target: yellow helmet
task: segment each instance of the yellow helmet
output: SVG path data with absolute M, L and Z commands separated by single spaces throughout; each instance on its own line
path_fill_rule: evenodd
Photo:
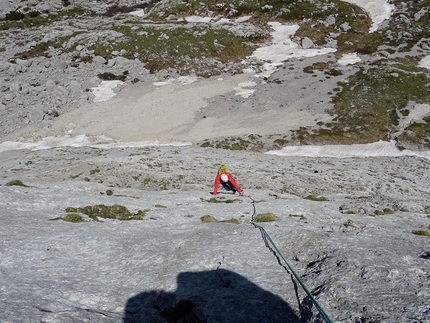
M 227 171 L 227 169 L 225 165 L 221 165 L 218 170 L 218 174 L 222 173 Z

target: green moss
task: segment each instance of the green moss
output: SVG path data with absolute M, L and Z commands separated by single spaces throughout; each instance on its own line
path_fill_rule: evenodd
M 392 209 L 388 208 L 384 208 L 383 210 L 384 214 L 393 214 L 394 212 Z
M 309 200 L 314 201 L 328 201 L 328 199 L 324 197 L 318 197 L 314 195 L 309 195 L 303 198 Z
M 70 207 L 66 208 L 66 212 L 75 212 L 82 213 L 88 216 L 94 220 L 98 222 L 98 218 L 105 218 L 116 219 L 125 221 L 128 220 L 142 220 L 145 215 L 145 211 L 140 210 L 136 213 L 132 214 L 126 207 L 121 205 L 116 204 L 111 206 L 99 205 L 87 206 L 82 208 L 78 208 Z
M 10 12 L 6 14 L 4 19 L 8 21 L 16 21 L 24 19 L 25 15 L 23 13 L 16 11 L 10 11 Z
M 168 208 L 165 206 L 160 204 L 156 204 L 155 206 L 154 204 L 154 207 L 159 208 Z
M 241 223 L 238 219 L 234 218 L 227 220 L 220 221 L 222 222 L 235 224 L 239 224 Z
M 26 185 L 20 180 L 13 180 L 8 182 L 7 181 L 6 186 L 18 186 L 27 187 L 27 185 Z
M 257 214 L 254 219 L 255 222 L 272 222 L 276 220 L 276 215 L 274 213 L 270 212 L 266 213 Z
M 374 214 L 380 216 L 380 215 L 384 215 L 385 214 L 384 211 L 378 210 L 378 209 L 374 211 Z
M 225 199 L 225 197 L 215 198 L 217 197 L 213 197 L 208 200 L 201 198 L 201 201 L 204 201 L 210 203 L 241 203 L 242 201 L 243 200 L 237 199 Z
M 113 195 L 113 191 L 109 189 L 107 190 L 106 191 L 106 195 L 111 196 Z
M 416 235 L 417 235 L 430 237 L 430 233 L 429 231 L 421 230 L 415 230 L 411 232 Z
M 203 223 L 209 223 L 218 222 L 218 220 L 216 220 L 213 216 L 209 215 L 205 215 L 200 218 Z
M 61 218 L 63 220 L 69 222 L 76 223 L 81 222 L 85 222 L 81 215 L 80 215 L 76 213 L 71 213 L 67 215 L 66 216 Z

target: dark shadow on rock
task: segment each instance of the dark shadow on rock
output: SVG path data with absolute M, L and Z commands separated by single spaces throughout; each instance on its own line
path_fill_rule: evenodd
M 178 275 L 177 280 L 177 290 L 172 293 L 161 291 L 150 291 L 141 293 L 129 299 L 126 306 L 124 316 L 124 323 L 165 323 L 169 322 L 184 323 L 220 322 L 225 323 L 229 322 L 234 323 L 295 323 L 301 322 L 286 302 L 279 297 L 259 287 L 244 277 L 232 271 L 221 269 L 197 272 L 185 272 Z

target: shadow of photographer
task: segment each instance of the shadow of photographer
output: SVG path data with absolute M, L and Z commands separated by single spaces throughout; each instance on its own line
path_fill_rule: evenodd
M 223 269 L 218 269 L 209 271 L 195 272 L 184 272 L 179 274 L 177 278 L 177 290 L 171 293 L 163 291 L 153 291 L 143 292 L 129 299 L 126 305 L 123 319 L 123 323 L 157 323 L 176 322 L 199 323 L 203 322 L 266 323 L 295 323 L 301 321 L 286 302 L 276 295 L 264 290 L 237 273 Z

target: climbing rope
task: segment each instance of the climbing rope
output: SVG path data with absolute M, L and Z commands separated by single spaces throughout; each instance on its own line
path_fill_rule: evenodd
M 266 246 L 274 254 L 277 259 L 279 264 L 283 266 L 286 270 L 290 272 L 301 286 L 317 309 L 323 318 L 327 323 L 333 323 L 328 316 L 316 300 L 312 294 L 307 288 L 299 276 L 298 276 L 279 250 L 269 235 L 263 227 L 255 223 L 256 209 L 255 205 L 255 201 L 249 196 L 243 195 L 250 199 L 253 206 L 253 212 L 252 217 L 250 222 L 255 228 L 259 229 Z M 282 259 L 287 267 L 286 267 L 281 263 L 280 259 Z M 297 289 L 296 292 L 297 295 Z

